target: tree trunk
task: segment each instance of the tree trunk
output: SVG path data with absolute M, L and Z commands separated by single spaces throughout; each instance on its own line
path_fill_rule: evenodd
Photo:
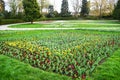
M 31 24 L 33 24 L 33 20 L 32 19 Z
M 101 20 L 102 14 L 102 3 L 100 6 L 100 12 L 99 17 Z

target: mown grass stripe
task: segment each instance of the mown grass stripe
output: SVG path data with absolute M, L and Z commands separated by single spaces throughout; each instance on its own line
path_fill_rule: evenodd
M 111 57 L 106 60 L 106 62 L 105 62 L 101 65 L 97 67 L 95 71 L 93 73 L 91 77 L 92 77 L 92 80 L 120 80 L 120 49 L 116 51 Z
M 0 55 L 0 80 L 72 80 L 72 79 L 66 76 L 61 75 L 47 72 L 41 70 L 36 68 L 31 67 L 29 64 L 26 64 L 22 62 L 20 62 L 14 59 L 12 59 L 6 56 L 2 55 Z

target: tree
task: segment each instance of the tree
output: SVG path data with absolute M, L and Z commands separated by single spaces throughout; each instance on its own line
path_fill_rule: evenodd
M 89 14 L 89 9 L 87 0 L 82 0 L 82 5 L 81 12 L 81 16 L 85 17 L 86 16 Z
M 82 0 L 72 0 L 72 5 L 74 12 L 74 16 L 77 17 L 78 17 L 78 16 L 80 12 L 81 6 L 82 8 L 82 2 L 81 4 Z
M 17 14 L 17 12 L 23 12 L 23 6 L 22 1 L 24 0 L 8 0 L 8 3 L 10 8 L 13 13 L 13 14 Z
M 24 0 L 17 0 L 17 13 L 16 18 L 20 19 L 24 19 L 24 13 L 23 10 L 24 12 L 23 5 L 22 1 Z
M 11 12 L 10 12 L 6 10 L 5 10 L 3 14 L 4 14 L 4 18 L 6 19 L 10 19 L 11 17 Z
M 45 9 L 46 9 L 46 13 L 49 6 L 49 0 L 37 0 L 39 4 L 40 8 L 40 11 L 42 14 Z
M 117 5 L 116 5 L 113 13 L 113 17 L 116 19 L 120 20 L 120 0 L 118 0 Z
M 94 13 L 97 17 L 98 15 L 100 19 L 102 16 L 111 15 L 113 11 L 114 7 L 116 1 L 114 0 L 94 0 L 93 2 L 92 0 L 92 4 L 91 7 L 93 8 L 91 8 L 93 12 L 93 15 Z
M 93 14 L 100 17 L 100 19 L 103 13 L 103 8 L 105 11 L 105 8 L 106 0 L 94 0 L 92 3 Z
M 68 6 L 68 0 L 64 0 L 62 1 L 61 10 L 61 15 L 62 17 L 66 17 L 70 16 L 70 14 Z
M 17 0 L 17 11 L 19 12 L 23 12 L 23 5 L 22 1 L 24 0 Z
M 10 14 L 11 16 L 9 17 L 14 18 L 20 18 L 20 14 L 22 19 L 23 15 L 22 17 L 23 13 L 23 6 L 22 1 L 24 0 L 8 0 L 8 2 L 7 3 L 10 8 Z
M 109 15 L 112 15 L 114 9 L 115 3 L 116 5 L 116 0 L 108 0 L 108 6 L 107 10 L 109 11 Z
M 8 1 L 10 9 L 12 13 L 13 16 L 14 14 L 14 17 L 17 13 L 17 0 L 10 0 Z
M 36 19 L 40 17 L 40 11 L 39 13 L 40 10 L 38 4 L 36 0 L 23 0 L 23 4 L 25 15 L 27 20 L 31 22 L 32 25 L 34 19 Z
M 3 17 L 3 13 L 5 9 L 5 4 L 3 0 L 0 0 L 0 25 Z
M 0 13 L 3 12 L 4 12 L 5 8 L 5 4 L 3 0 L 0 0 Z
M 60 16 L 58 12 L 56 11 L 54 11 L 54 13 L 55 17 L 59 17 Z
M 48 12 L 47 18 L 48 17 L 55 17 L 54 12 L 54 10 L 53 5 L 49 5 Z

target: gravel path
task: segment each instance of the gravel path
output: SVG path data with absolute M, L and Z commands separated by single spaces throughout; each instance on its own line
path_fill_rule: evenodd
M 73 30 L 78 28 L 10 28 L 7 26 L 15 25 L 17 24 L 11 24 L 9 25 L 0 25 L 0 30 Z M 19 24 L 23 24 L 25 23 L 21 23 Z
M 0 25 L 0 30 L 98 30 L 111 31 L 120 31 L 120 27 L 99 27 L 97 28 L 95 27 L 91 28 L 93 27 L 88 28 L 90 27 L 80 28 L 10 28 L 7 26 L 15 25 L 17 24 L 10 24 L 8 25 Z M 24 23 L 17 23 L 20 24 L 26 24 Z

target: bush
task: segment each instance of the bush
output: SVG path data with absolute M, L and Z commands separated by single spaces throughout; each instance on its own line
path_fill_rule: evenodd
M 53 18 L 41 18 L 36 21 L 40 21 L 51 20 L 76 20 L 78 18 L 72 17 L 57 17 Z
M 83 17 L 83 19 L 95 20 L 99 20 L 100 18 L 100 20 L 104 19 L 108 19 L 109 20 L 113 19 L 112 15 L 105 15 L 101 16 L 101 18 L 97 16 L 91 16 Z
M 54 11 L 55 18 L 56 17 L 60 17 L 60 14 L 56 11 Z
M 98 20 L 100 18 L 96 16 L 86 16 L 88 17 L 84 17 L 83 19 L 87 19 L 94 20 Z
M 2 21 L 1 17 L 0 16 L 0 25 Z
M 0 13 L 0 24 L 1 24 L 3 17 L 3 13 Z
M 10 19 L 11 17 L 11 12 L 5 11 L 4 11 L 3 15 L 4 13 L 4 18 L 6 19 Z
M 23 20 L 19 19 L 2 19 L 0 25 L 7 24 L 20 23 L 25 22 Z
M 105 15 L 101 17 L 104 19 L 113 19 L 112 15 Z
M 5 11 L 3 12 L 4 18 L 5 19 L 24 19 L 24 13 L 22 12 L 18 12 L 17 14 L 13 14 L 12 12 Z
M 49 13 L 45 15 L 47 18 L 51 18 L 60 17 L 60 14 L 56 11 L 52 12 L 54 13 Z
M 52 13 L 50 13 L 45 16 L 48 18 L 54 18 L 56 16 Z

